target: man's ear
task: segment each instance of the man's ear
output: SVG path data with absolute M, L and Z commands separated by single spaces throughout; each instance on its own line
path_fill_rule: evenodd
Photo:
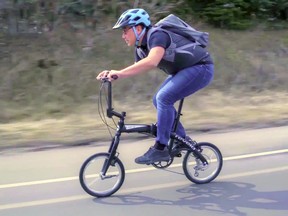
M 137 33 L 140 34 L 142 31 L 143 27 L 141 25 L 137 25 L 136 28 Z

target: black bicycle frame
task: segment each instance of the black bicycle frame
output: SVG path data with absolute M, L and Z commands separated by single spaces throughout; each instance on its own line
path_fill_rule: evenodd
M 107 165 L 112 164 L 113 166 L 113 159 L 117 152 L 118 144 L 119 146 L 120 138 L 122 133 L 142 133 L 150 135 L 156 137 L 157 133 L 157 125 L 153 124 L 149 125 L 145 124 L 125 124 L 126 112 L 119 113 L 114 110 L 112 104 L 112 85 L 110 81 L 104 80 L 108 87 L 108 91 L 107 108 L 106 112 L 108 118 L 112 118 L 114 116 L 118 117 L 119 119 L 116 133 L 114 137 L 111 142 L 110 147 L 108 152 L 110 156 L 103 167 L 102 174 L 105 175 L 108 169 Z M 207 161 L 197 149 L 197 144 L 194 140 L 192 144 L 180 136 L 176 134 L 177 129 L 182 113 L 181 113 L 184 101 L 184 98 L 180 100 L 176 116 L 174 121 L 169 143 L 169 151 L 171 151 L 173 144 L 174 140 L 178 140 L 184 144 L 192 150 L 196 157 L 200 159 L 205 166 L 209 163 Z

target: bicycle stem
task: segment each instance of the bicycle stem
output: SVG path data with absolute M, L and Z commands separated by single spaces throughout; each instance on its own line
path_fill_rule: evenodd
M 107 117 L 109 118 L 113 118 L 111 117 L 115 116 L 121 119 L 124 119 L 126 115 L 126 112 L 122 112 L 121 114 L 117 112 L 115 112 L 112 106 L 112 86 L 111 81 L 107 80 L 104 80 L 105 84 L 106 82 L 108 86 L 108 96 L 107 107 L 108 105 L 106 112 L 107 110 Z

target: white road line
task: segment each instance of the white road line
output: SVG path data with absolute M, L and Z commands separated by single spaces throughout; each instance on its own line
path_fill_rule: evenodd
M 29 186 L 34 185 L 45 184 L 61 182 L 69 181 L 78 180 L 78 176 L 74 176 L 72 177 L 68 177 L 53 179 L 42 180 L 26 182 L 7 184 L 0 185 L 0 189 L 11 188 L 16 187 Z M 277 154 L 288 153 L 288 149 L 285 149 L 281 150 L 271 151 L 258 153 L 235 156 L 234 156 L 223 158 L 224 161 L 235 160 L 264 156 Z M 152 167 L 148 167 L 146 168 L 141 168 L 137 169 L 125 170 L 126 175 L 127 174 L 131 173 L 135 173 L 146 172 L 156 170 L 156 168 Z M 180 164 L 173 164 L 169 167 L 172 168 L 180 167 L 182 166 L 181 162 Z
M 222 160 L 224 160 L 228 161 L 229 160 L 235 160 L 248 158 L 257 157 L 271 155 L 275 154 L 288 153 L 288 149 L 284 149 L 282 150 L 278 150 L 265 152 L 250 154 L 243 155 L 237 156 L 227 157 Z
M 59 203 L 65 202 L 74 201 L 80 200 L 88 198 L 87 196 L 83 195 L 77 195 L 79 196 L 74 196 L 58 198 L 52 199 L 42 200 L 26 202 L 1 205 L 0 206 L 0 210 L 14 209 L 17 208 L 30 207 L 42 205 L 46 205 L 50 204 Z
M 28 186 L 34 185 L 45 184 L 61 182 L 76 180 L 80 179 L 77 177 L 66 177 L 64 178 L 51 179 L 35 181 L 25 182 L 16 183 L 10 184 L 0 185 L 0 189 L 11 188 L 15 187 Z
M 74 201 L 87 199 L 91 199 L 92 198 L 88 195 L 78 195 L 74 196 L 64 197 L 51 199 L 32 201 L 28 202 L 16 203 L 1 205 L 0 206 L 0 210 L 4 210 L 20 208 L 37 206 L 46 205 L 57 203 L 69 202 Z M 167 188 L 184 186 L 186 185 L 190 185 L 191 183 L 187 180 L 185 181 L 174 182 L 168 183 L 155 185 L 151 185 L 143 187 L 128 188 L 120 190 L 121 191 L 116 192 L 121 195 L 138 192 L 140 191 L 142 192 L 146 191 L 163 189 Z M 218 177 L 217 180 L 221 180 L 235 178 L 250 176 L 270 173 L 283 171 L 288 170 L 288 166 L 284 166 L 282 167 L 272 168 L 263 170 L 246 172 L 234 174 L 230 174 Z

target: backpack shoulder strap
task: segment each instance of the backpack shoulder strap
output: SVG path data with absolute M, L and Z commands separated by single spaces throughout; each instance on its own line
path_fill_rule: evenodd
M 170 39 L 171 37 L 169 33 L 169 31 L 168 31 L 163 28 L 161 27 L 163 26 L 155 26 L 157 25 L 154 26 L 148 30 L 147 35 L 147 46 L 148 50 L 150 50 L 149 41 L 152 34 L 157 31 L 161 31 L 165 32 L 169 35 Z

